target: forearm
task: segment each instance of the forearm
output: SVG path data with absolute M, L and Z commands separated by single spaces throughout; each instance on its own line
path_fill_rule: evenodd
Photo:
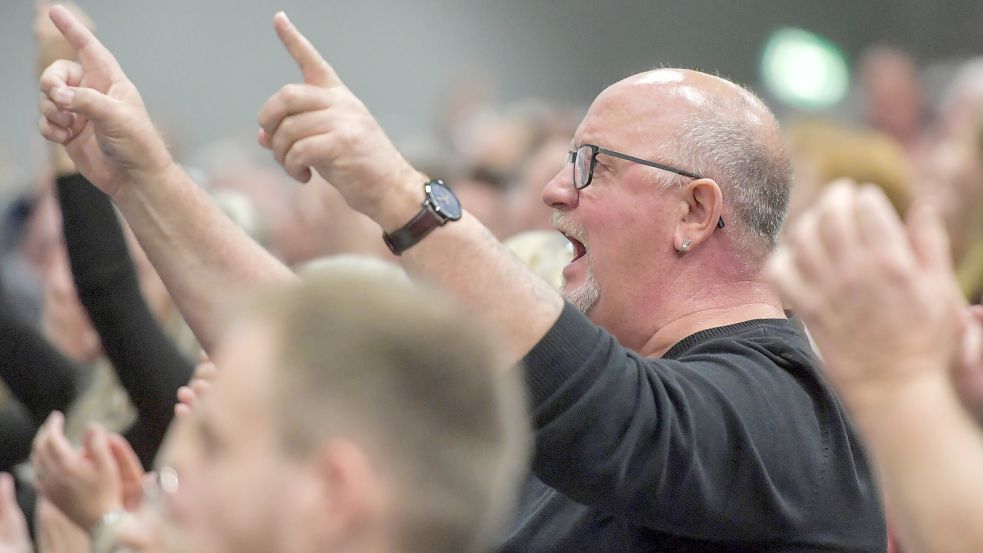
M 546 333 L 556 321 L 563 307 L 563 300 L 549 285 L 530 271 L 516 258 L 474 217 L 465 212 L 461 220 L 449 223 L 437 229 L 402 255 L 403 265 L 411 275 L 419 275 L 448 291 L 469 308 L 480 315 L 497 330 L 512 360 L 516 361 L 525 355 Z M 413 217 L 422 204 L 424 178 L 420 175 L 418 184 L 409 183 L 400 203 L 390 202 L 386 212 L 375 213 L 371 216 L 388 232 L 398 228 Z
M 150 181 L 122 188 L 113 197 L 183 315 L 203 347 L 209 351 L 223 327 L 231 309 L 249 292 L 257 288 L 291 281 L 295 277 L 291 271 L 250 238 L 215 206 L 207 195 L 175 164 L 167 170 L 158 174 Z
M 936 378 L 926 379 L 882 399 L 879 405 L 852 409 L 880 472 L 889 507 L 893 512 L 905 546 L 914 552 L 983 551 L 983 529 L 977 519 L 983 503 L 983 434 L 960 404 L 945 371 L 939 371 Z

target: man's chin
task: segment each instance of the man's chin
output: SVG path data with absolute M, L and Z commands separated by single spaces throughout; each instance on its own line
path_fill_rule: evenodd
M 563 299 L 569 302 L 586 315 L 589 315 L 599 299 L 599 291 L 595 283 L 589 280 L 576 287 L 571 287 L 568 283 L 564 283 L 561 289 L 561 295 Z

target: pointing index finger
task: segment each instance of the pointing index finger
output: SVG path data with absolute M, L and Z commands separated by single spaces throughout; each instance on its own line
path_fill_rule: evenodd
M 115 58 L 82 22 L 74 15 L 64 7 L 59 4 L 50 8 L 49 17 L 68 42 L 76 49 L 79 61 L 87 70 L 102 69 L 113 75 L 117 75 L 122 72 Z
M 294 26 L 285 13 L 281 11 L 274 16 L 274 28 L 279 38 L 301 70 L 305 83 L 325 87 L 337 86 L 342 84 L 340 79 L 334 70 L 304 35 Z

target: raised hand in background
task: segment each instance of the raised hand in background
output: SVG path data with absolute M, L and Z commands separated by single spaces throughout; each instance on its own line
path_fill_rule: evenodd
M 42 135 L 49 140 L 64 145 L 79 171 L 98 187 L 111 196 L 162 171 L 166 171 L 174 163 L 164 143 L 150 120 L 138 91 L 128 79 L 113 56 L 81 21 L 64 7 L 56 6 L 49 10 L 50 19 L 77 54 L 77 61 L 62 59 L 55 61 L 43 72 L 40 80 L 41 96 L 40 108 L 42 115 L 39 126 Z

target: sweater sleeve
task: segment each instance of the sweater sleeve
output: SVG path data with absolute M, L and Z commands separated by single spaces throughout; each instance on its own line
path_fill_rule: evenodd
M 20 403 L 9 398 L 0 405 L 0 444 L 4 444 L 0 451 L 0 471 L 11 473 L 16 465 L 28 459 L 30 454 L 34 436 L 40 426 Z
M 40 425 L 52 411 L 57 410 L 64 412 L 75 398 L 76 392 L 75 382 L 76 372 L 74 365 L 43 338 L 38 331 L 23 321 L 13 313 L 13 309 L 4 301 L 0 299 L 0 375 L 16 399 L 22 403 L 36 424 Z
M 156 321 L 141 293 L 139 283 L 120 223 L 108 197 L 93 186 L 81 174 L 58 178 L 57 185 L 63 218 L 63 226 L 69 258 L 79 298 L 99 335 L 105 352 L 138 411 L 138 434 L 127 434 L 137 442 L 132 444 L 145 464 L 154 456 L 172 419 L 177 389 L 188 382 L 193 372 L 193 364 L 181 354 Z
M 651 530 L 707 540 L 786 540 L 789 527 L 800 527 L 826 474 L 828 449 L 809 388 L 783 368 L 765 351 L 721 340 L 718 352 L 711 346 L 683 360 L 644 359 L 620 346 L 616 340 L 568 304 L 556 324 L 524 360 L 532 402 L 533 426 L 536 436 L 532 470 L 541 480 L 577 502 L 605 510 Z

